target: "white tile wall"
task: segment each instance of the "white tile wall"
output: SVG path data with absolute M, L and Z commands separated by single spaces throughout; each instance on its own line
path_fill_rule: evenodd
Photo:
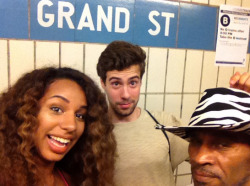
M 59 47 L 59 43 L 57 42 L 48 42 L 38 41 L 40 42 L 36 42 L 36 49 L 35 53 L 36 57 L 35 62 L 35 67 L 38 68 L 49 66 L 53 66 L 58 67 L 59 65 L 59 51 L 60 51 Z
M 8 64 L 7 45 L 7 41 L 5 40 L 0 40 L 0 92 L 1 92 L 6 89 L 8 88 Z
M 248 68 L 248 72 L 250 72 L 250 55 L 248 53 L 247 57 L 248 61 L 247 60 L 248 64 L 248 66 L 247 64 Z
M 140 98 L 137 105 L 143 109 L 145 109 L 146 108 L 145 103 L 145 94 L 141 94 L 140 97 Z
M 163 95 L 147 95 L 146 98 L 146 109 L 151 110 L 158 111 L 162 111 L 163 109 Z
M 219 69 L 219 75 L 217 87 L 229 87 L 229 82 L 230 78 L 233 74 L 233 67 L 220 66 Z
M 184 125 L 188 125 L 189 122 L 192 114 L 196 107 L 198 103 L 199 99 L 199 94 L 184 94 L 183 97 L 183 103 L 182 112 L 182 116 L 181 118 Z
M 249 55 L 248 53 L 246 60 L 245 66 L 243 67 L 236 67 L 234 68 L 234 72 L 238 72 L 242 73 L 250 71 L 249 70 Z
M 84 53 L 83 44 L 81 43 L 62 43 L 61 46 L 61 66 L 64 67 L 70 67 L 78 70 L 82 72 L 84 71 L 83 65 L 83 59 Z
M 192 0 L 193 3 L 199 3 L 204 4 L 208 4 L 208 0 Z
M 88 75 L 98 83 L 100 87 L 100 79 L 98 75 L 97 76 L 96 66 L 98 62 L 98 59 L 101 54 L 101 52 L 105 49 L 107 45 L 101 44 L 85 44 L 85 71 L 87 75 Z
M 34 69 L 34 42 L 32 41 L 12 40 L 9 41 L 9 45 L 10 65 L 10 83 L 11 85 L 16 82 L 17 79 L 26 72 Z
M 188 50 L 187 52 L 187 56 L 185 70 L 184 88 L 184 92 L 199 92 L 200 88 L 200 83 L 202 66 L 203 56 L 203 51 L 193 50 Z
M 242 7 L 250 8 L 250 1 L 248 0 L 242 0 Z
M 178 167 L 178 172 L 177 170 L 178 174 L 186 174 L 191 173 L 191 167 L 189 162 L 185 162 L 181 163 Z
M 186 183 L 189 183 L 190 185 L 191 181 L 191 176 L 189 175 L 181 175 L 183 176 L 179 176 L 177 177 L 176 186 L 184 186 L 189 185 Z
M 156 92 L 164 92 L 165 80 L 166 69 L 167 55 L 168 50 L 163 48 L 150 48 L 149 50 L 148 71 L 148 75 L 147 92 L 153 93 Z
M 241 0 L 226 0 L 226 4 L 229 5 L 237 6 L 241 6 Z
M 180 0 L 180 2 L 191 2 L 191 0 Z
M 184 68 L 185 64 L 186 50 L 180 49 L 169 49 L 168 59 L 167 66 L 167 72 L 166 77 L 167 75 L 166 86 L 166 92 L 176 92 L 180 93 L 182 92 L 183 82 Z
M 145 94 L 141 94 L 137 105 L 141 108 L 145 108 L 143 109 L 147 108 L 145 106 Z
M 209 0 L 209 5 L 220 6 L 221 4 L 225 4 L 226 0 Z
M 166 96 L 165 94 L 164 110 L 165 111 L 169 113 L 171 113 L 175 116 L 179 118 L 181 117 L 181 110 L 182 98 L 181 94 L 167 94 Z
M 216 87 L 217 78 L 218 70 L 218 66 L 215 66 L 215 52 L 207 51 L 205 51 L 204 56 L 203 66 L 202 71 L 201 88 L 201 92 L 208 88 L 212 88 Z

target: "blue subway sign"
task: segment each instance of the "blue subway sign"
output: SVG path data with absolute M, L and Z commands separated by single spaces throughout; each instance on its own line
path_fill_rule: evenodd
M 28 28 L 28 0 L 0 0 L 0 37 L 3 38 L 11 38 L 28 39 L 29 35 Z
M 115 40 L 124 40 L 144 46 L 182 48 L 186 48 L 210 50 L 215 50 L 217 30 L 217 23 L 218 7 L 212 7 L 187 3 L 162 0 L 155 1 L 149 0 L 95 0 L 14 0 L 8 1 L 4 0 L 0 0 L 0 38 L 9 38 L 58 41 L 84 42 L 103 43 L 109 43 Z

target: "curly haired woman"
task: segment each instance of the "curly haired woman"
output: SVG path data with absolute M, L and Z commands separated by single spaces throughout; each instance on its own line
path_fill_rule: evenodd
M 108 109 L 105 97 L 94 82 L 87 76 L 79 71 L 68 68 L 54 68 L 50 67 L 36 70 L 26 74 L 18 80 L 16 84 L 0 95 L 0 185 L 7 186 L 11 186 L 15 185 L 22 186 L 51 186 L 81 185 L 92 186 L 113 185 L 114 157 L 116 145 L 113 133 L 113 124 L 111 124 L 107 116 Z

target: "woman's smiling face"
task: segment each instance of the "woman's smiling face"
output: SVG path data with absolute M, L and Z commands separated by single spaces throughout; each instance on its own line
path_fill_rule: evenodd
M 71 80 L 65 79 L 60 79 L 51 83 L 44 95 L 39 102 L 40 106 L 40 110 L 38 114 L 38 120 L 39 124 L 34 136 L 35 145 L 39 155 L 43 160 L 48 161 L 54 162 L 59 161 L 65 156 L 76 143 L 82 134 L 84 130 L 85 126 L 85 116 L 87 112 L 87 102 L 85 94 L 81 87 L 75 82 Z

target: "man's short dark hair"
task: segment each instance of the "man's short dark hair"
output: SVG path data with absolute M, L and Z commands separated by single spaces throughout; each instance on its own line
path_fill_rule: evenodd
M 104 50 L 99 58 L 97 66 L 97 71 L 98 75 L 102 80 L 105 84 L 107 72 L 109 71 L 116 70 L 120 71 L 130 67 L 130 66 L 135 65 L 139 65 L 140 69 L 140 77 L 141 79 L 145 71 L 145 62 L 146 56 L 145 52 L 140 46 L 131 44 L 131 43 L 123 41 L 114 41 L 109 44 L 105 50 Z

